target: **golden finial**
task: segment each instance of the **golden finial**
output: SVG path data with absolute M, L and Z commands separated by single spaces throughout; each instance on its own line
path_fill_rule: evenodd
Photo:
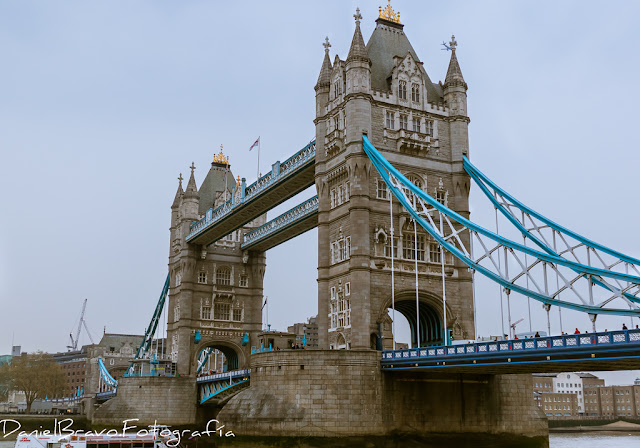
M 216 155 L 214 155 L 213 162 L 216 163 L 229 165 L 229 158 L 223 154 L 223 146 L 221 143 L 220 148 L 220 153 Z
M 400 19 L 400 14 L 398 11 L 397 13 L 392 9 L 391 4 L 391 0 L 388 0 L 388 5 L 383 11 L 381 5 L 379 8 L 379 18 L 400 24 L 401 24 Z
M 241 180 L 239 174 L 237 177 L 237 185 L 240 185 L 241 184 Z

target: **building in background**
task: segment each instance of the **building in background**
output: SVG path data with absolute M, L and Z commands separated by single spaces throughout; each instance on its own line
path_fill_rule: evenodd
M 317 316 L 309 317 L 306 323 L 296 323 L 288 327 L 288 332 L 296 334 L 296 343 L 303 345 L 307 349 L 318 349 L 318 331 Z
M 604 380 L 590 373 L 584 373 L 563 372 L 548 374 L 534 374 L 534 399 L 542 409 L 548 417 L 572 417 L 576 416 L 614 419 L 621 417 L 640 418 L 640 380 L 635 380 L 634 385 L 620 386 L 622 385 L 606 386 Z

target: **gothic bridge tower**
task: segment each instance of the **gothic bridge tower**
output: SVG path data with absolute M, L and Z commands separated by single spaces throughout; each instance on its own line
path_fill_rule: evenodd
M 316 184 L 319 198 L 318 235 L 318 312 L 320 348 L 391 348 L 389 310 L 392 304 L 391 285 L 391 251 L 395 249 L 395 310 L 406 317 L 411 325 L 413 346 L 417 343 L 416 323 L 419 314 L 419 340 L 421 346 L 443 344 L 443 298 L 440 248 L 423 229 L 417 229 L 417 252 L 415 246 L 413 221 L 396 200 L 393 205 L 394 235 L 391 239 L 390 212 L 390 193 L 362 150 L 362 133 L 366 135 L 388 160 L 419 187 L 465 217 L 469 216 L 469 180 L 463 169 L 462 154 L 468 154 L 467 88 L 457 60 L 455 38 L 451 42 L 451 59 L 444 83 L 433 83 L 404 31 L 400 18 L 389 6 L 381 12 L 373 32 L 366 46 L 360 28 L 361 15 L 358 9 L 355 15 L 355 30 L 346 61 L 336 55 L 332 64 L 326 39 L 324 59 L 316 86 Z M 454 339 L 474 338 L 472 277 L 466 266 L 445 252 L 446 324 Z M 419 311 L 416 307 L 415 261 L 418 257 Z
M 215 156 L 201 187 L 197 189 L 192 163 L 190 176 L 185 192 L 182 188 L 182 176 L 171 210 L 170 246 L 169 261 L 170 288 L 168 298 L 168 337 L 169 354 L 177 364 L 179 374 L 184 375 L 196 375 L 198 357 L 205 348 L 217 349 L 224 354 L 228 369 L 247 368 L 251 344 L 255 345 L 256 335 L 262 328 L 262 314 L 263 280 L 266 263 L 265 252 L 243 252 L 240 248 L 244 233 L 264 223 L 265 217 L 260 217 L 209 246 L 186 243 L 186 237 L 190 231 L 190 225 L 205 216 L 208 210 L 219 206 L 230 200 L 239 200 L 241 182 L 239 178 L 235 181 L 230 169 L 228 157 L 224 155 L 222 150 Z

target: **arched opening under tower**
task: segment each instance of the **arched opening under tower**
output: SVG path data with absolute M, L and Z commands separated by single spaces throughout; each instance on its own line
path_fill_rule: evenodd
M 395 309 L 396 323 L 395 328 L 396 342 L 408 342 L 409 348 L 443 345 L 444 341 L 443 335 L 444 331 L 440 312 L 433 306 L 420 300 L 417 308 L 415 297 L 413 300 L 407 299 L 395 300 Z M 384 349 L 391 349 L 392 342 L 393 320 L 393 310 L 390 306 L 387 310 L 388 322 L 383 323 L 384 333 Z M 407 332 L 409 335 L 409 341 L 406 341 Z
M 233 348 L 226 345 L 212 343 L 212 344 L 203 347 L 199 350 L 196 361 L 196 368 L 198 376 L 225 372 L 239 369 L 240 363 L 240 356 Z

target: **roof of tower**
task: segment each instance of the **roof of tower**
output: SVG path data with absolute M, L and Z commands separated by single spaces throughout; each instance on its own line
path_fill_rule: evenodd
M 329 42 L 328 36 L 327 36 L 323 45 L 325 48 L 325 54 L 323 62 L 321 69 L 316 86 L 316 88 L 326 86 L 330 86 L 331 80 L 331 76 L 332 66 L 329 55 L 329 49 L 331 46 Z
M 184 194 L 182 186 L 182 182 L 183 178 L 181 172 L 180 175 L 178 179 L 179 181 L 179 185 L 172 205 L 171 208 L 178 208 L 183 195 Z
M 439 102 L 442 98 L 442 94 L 437 84 L 433 84 L 421 63 L 415 51 L 403 30 L 404 26 L 400 23 L 388 20 L 380 16 L 376 21 L 376 26 L 366 46 L 366 49 L 371 62 L 371 85 L 372 89 L 382 91 L 390 91 L 390 78 L 395 67 L 394 56 L 405 58 L 408 52 L 419 63 L 420 69 L 423 74 L 428 97 L 430 102 Z
M 365 43 L 361 33 L 360 26 L 360 21 L 362 17 L 358 8 L 354 17 L 356 22 L 356 26 L 353 37 L 350 49 L 348 54 L 347 61 L 348 62 L 352 60 L 359 60 L 369 62 L 369 57 Z
M 200 196 L 199 209 L 199 214 L 204 215 L 208 209 L 213 207 L 219 194 L 225 192 L 225 184 L 230 197 L 235 188 L 236 184 L 233 174 L 230 169 L 229 158 L 223 155 L 221 144 L 220 153 L 214 156 L 211 167 L 204 180 L 199 191 Z
M 195 166 L 193 162 L 190 168 L 191 169 L 191 173 L 189 181 L 186 189 L 184 195 L 185 198 L 189 197 L 190 198 L 199 198 L 198 190 L 197 187 L 194 175 Z
M 452 40 L 449 45 L 450 45 L 452 52 L 450 62 L 444 84 L 444 88 L 456 86 L 462 86 L 467 89 L 467 85 L 464 80 L 456 55 L 456 49 L 457 43 L 454 36 L 452 36 Z

